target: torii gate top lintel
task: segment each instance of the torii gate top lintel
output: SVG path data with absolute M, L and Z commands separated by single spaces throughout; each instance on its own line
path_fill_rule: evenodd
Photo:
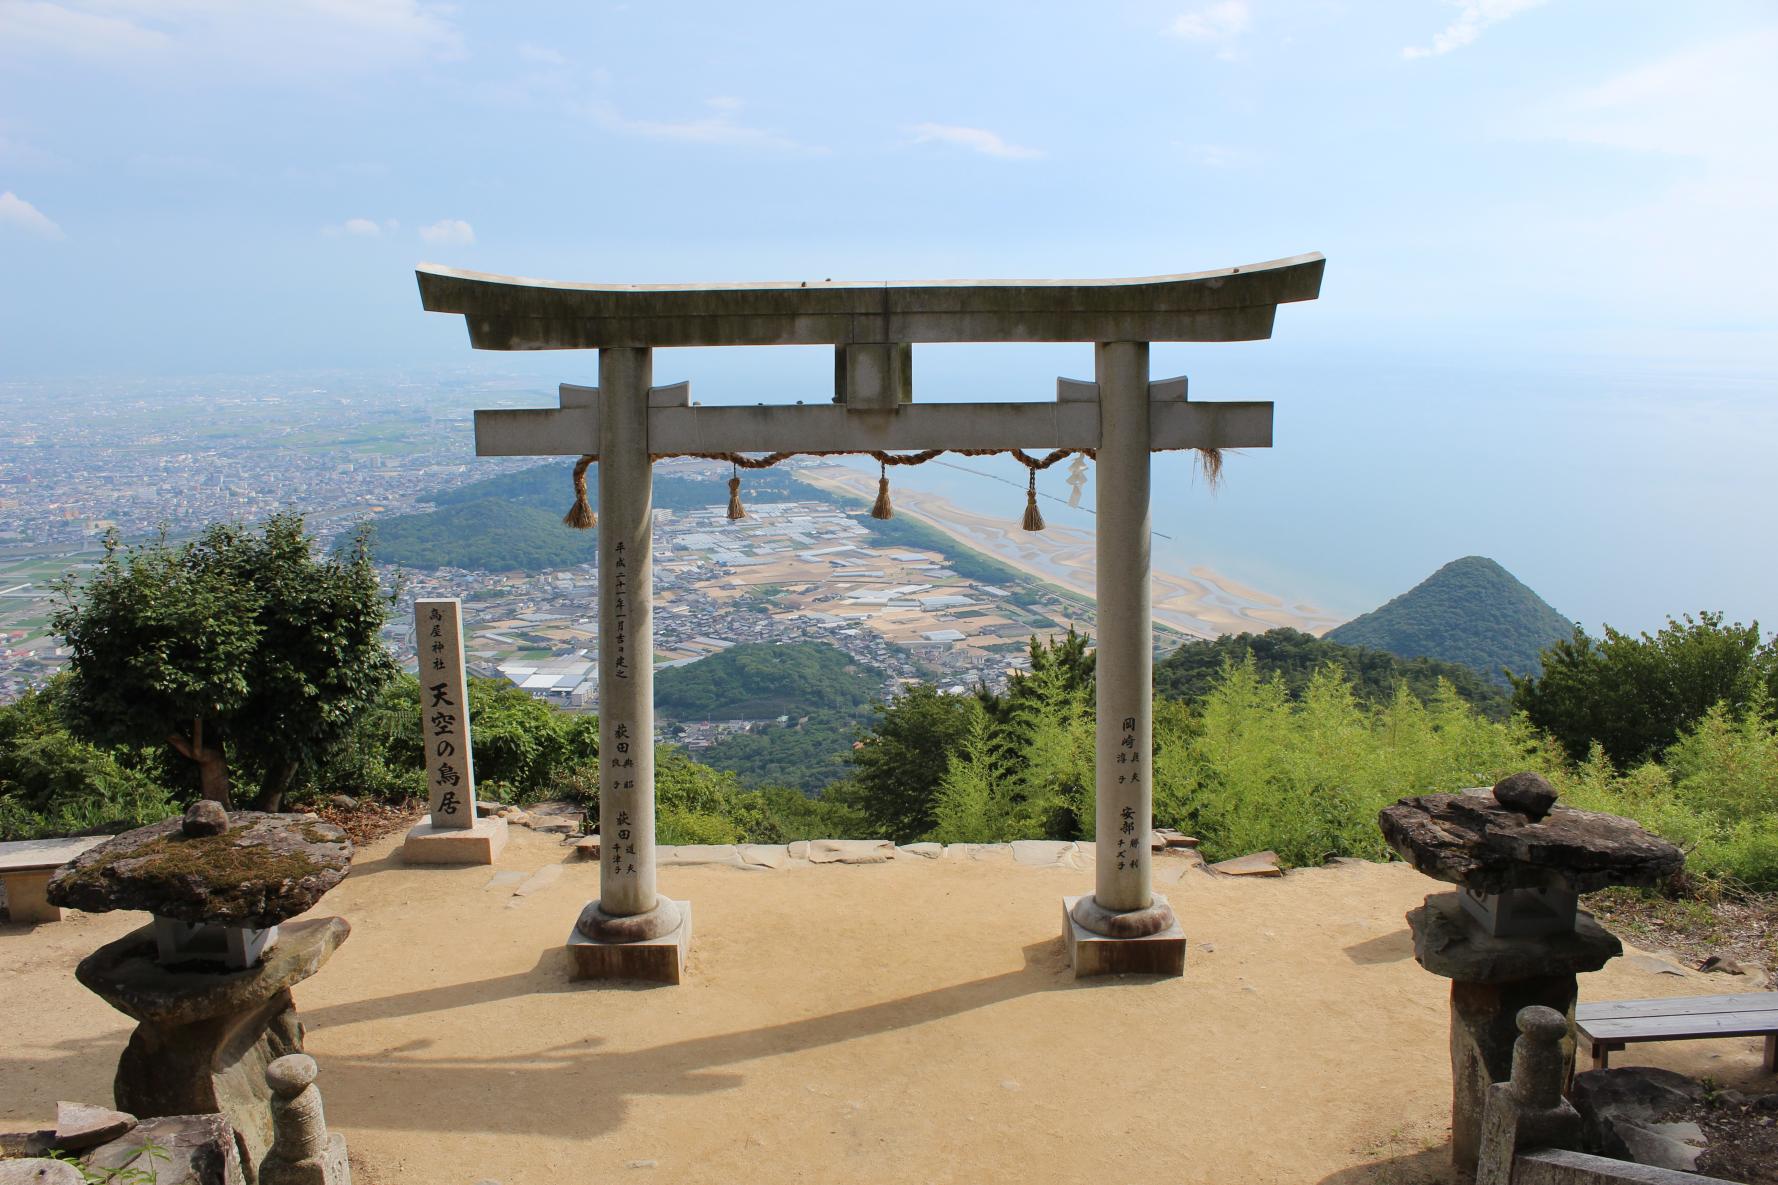
M 1311 253 L 1258 264 L 1187 274 L 1099 280 L 964 280 L 897 282 L 779 282 L 714 285 L 619 285 L 546 281 L 423 265 L 415 270 L 425 310 L 464 314 L 475 349 L 520 350 L 747 345 L 1079 341 L 1237 341 L 1269 338 L 1277 304 L 1316 299 L 1326 261 L 1320 253 Z

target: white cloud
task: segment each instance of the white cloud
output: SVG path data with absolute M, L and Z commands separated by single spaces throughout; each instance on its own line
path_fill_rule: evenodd
M 1251 23 L 1251 14 L 1247 0 L 1223 0 L 1179 15 L 1167 28 L 1168 33 L 1186 40 L 1215 43 L 1226 42 L 1238 37 L 1248 29 Z
M 59 226 L 30 203 L 9 190 L 0 193 L 0 226 L 10 226 L 42 238 L 57 240 L 64 238 L 64 233 Z
M 1452 0 L 1458 10 L 1457 18 L 1434 37 L 1429 47 L 1405 47 L 1401 52 L 1404 58 L 1413 59 L 1442 55 L 1471 44 L 1477 40 L 1483 29 L 1543 4 L 1546 0 Z
M 373 220 L 364 218 L 349 218 L 343 225 L 343 230 L 349 235 L 365 237 L 376 237 L 381 235 L 381 228 L 378 223 Z
M 443 6 L 418 0 L 282 0 L 269 4 L 242 3 L 237 0 L 0 0 L 0 53 L 24 58 L 79 57 L 150 69 L 172 70 L 213 80 L 226 76 L 293 80 L 382 69 L 399 64 L 462 57 L 462 38 Z
M 423 240 L 433 245 L 454 246 L 470 246 L 476 241 L 473 229 L 468 222 L 460 219 L 442 219 L 432 224 L 421 228 L 418 233 Z
M 584 111 L 601 126 L 616 132 L 665 140 L 755 148 L 783 152 L 825 152 L 820 148 L 808 146 L 777 133 L 741 123 L 737 117 L 742 106 L 741 101 L 730 97 L 717 97 L 705 101 L 715 114 L 699 118 L 676 121 L 637 119 L 624 116 L 609 103 L 597 102 L 584 107 Z
M 914 135 L 916 143 L 941 142 L 968 149 L 981 154 L 1006 159 L 1035 159 L 1045 154 L 1040 150 L 1009 143 L 996 133 L 985 129 L 928 122 L 912 125 L 908 130 Z

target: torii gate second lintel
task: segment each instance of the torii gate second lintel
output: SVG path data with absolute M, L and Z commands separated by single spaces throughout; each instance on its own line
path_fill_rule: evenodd
M 782 284 L 632 287 L 550 283 L 424 267 L 417 273 L 426 309 L 464 314 L 474 347 L 493 349 L 599 348 L 598 387 L 561 386 L 559 408 L 476 412 L 479 455 L 595 455 L 599 456 L 599 678 L 601 753 L 601 897 L 585 907 L 569 940 L 579 978 L 642 978 L 679 982 L 690 931 L 690 904 L 668 901 L 656 892 L 654 837 L 651 457 L 718 452 L 868 452 L 884 450 L 1062 448 L 1095 452 L 1097 646 L 1096 862 L 1094 894 L 1065 900 L 1064 934 L 1077 975 L 1131 971 L 1182 974 L 1186 939 L 1167 902 L 1151 891 L 1152 757 L 1152 628 L 1150 606 L 1150 453 L 1164 449 L 1270 446 L 1271 404 L 1189 402 L 1184 379 L 1149 381 L 1149 342 L 1248 340 L 1269 337 L 1277 303 L 1316 298 L 1325 261 L 1317 254 L 1217 272 L 1111 281 L 963 281 L 911 284 Z M 1059 381 L 1054 402 L 919 405 L 912 403 L 911 346 L 918 342 L 1071 340 L 1095 344 L 1093 382 Z M 836 346 L 834 404 L 694 407 L 687 385 L 653 385 L 652 346 L 814 344 Z

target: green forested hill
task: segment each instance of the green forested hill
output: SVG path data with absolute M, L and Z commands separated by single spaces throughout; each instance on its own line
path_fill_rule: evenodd
M 736 774 L 742 786 L 752 789 L 774 786 L 791 787 L 811 796 L 847 776 L 850 754 L 866 718 L 859 713 L 821 712 L 785 723 L 765 725 L 757 731 L 732 735 L 695 754 L 700 763 Z
M 1404 658 L 1430 657 L 1467 666 L 1503 688 L 1508 685 L 1503 669 L 1521 675 L 1539 673 L 1541 649 L 1572 636 L 1574 625 L 1493 560 L 1474 555 L 1448 563 L 1416 587 L 1376 609 L 1328 632 L 1324 640 L 1387 651 Z
M 834 647 L 821 642 L 743 643 L 690 665 L 659 671 L 655 680 L 656 712 L 665 720 L 758 719 L 859 710 L 882 695 L 882 674 L 858 663 Z
M 1466 666 L 1426 658 L 1404 659 L 1384 651 L 1336 643 L 1294 629 L 1280 628 L 1256 635 L 1247 633 L 1185 643 L 1154 667 L 1154 682 L 1157 695 L 1189 701 L 1198 700 L 1220 681 L 1224 663 L 1239 664 L 1252 653 L 1261 677 L 1282 676 L 1294 699 L 1301 695 L 1315 672 L 1330 662 L 1344 668 L 1359 699 L 1375 704 L 1388 704 L 1398 683 L 1405 683 L 1423 701 L 1431 698 L 1441 677 L 1451 683 L 1461 697 L 1491 719 L 1503 719 L 1511 712 L 1508 693 Z
M 452 503 L 430 512 L 379 519 L 371 522 L 370 549 L 375 561 L 422 569 L 453 568 L 535 572 L 595 561 L 597 533 L 564 528 L 560 513 L 490 496 Z

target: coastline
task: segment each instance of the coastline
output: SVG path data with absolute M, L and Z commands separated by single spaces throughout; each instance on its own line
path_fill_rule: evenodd
M 938 530 L 962 546 L 975 550 L 1037 579 L 1093 601 L 1095 594 L 1095 542 L 1092 532 L 1053 524 L 1041 532 L 1025 533 L 1010 516 L 1003 519 L 969 511 L 936 494 L 900 488 L 894 494 L 896 510 Z M 1223 576 L 1201 563 L 1185 574 L 1156 567 L 1152 571 L 1153 616 L 1157 626 L 1198 638 L 1287 627 L 1319 635 L 1340 621 L 1310 605 L 1296 604 Z M 814 466 L 795 469 L 795 477 L 824 490 L 870 501 L 875 495 L 875 479 L 868 474 L 839 466 Z

